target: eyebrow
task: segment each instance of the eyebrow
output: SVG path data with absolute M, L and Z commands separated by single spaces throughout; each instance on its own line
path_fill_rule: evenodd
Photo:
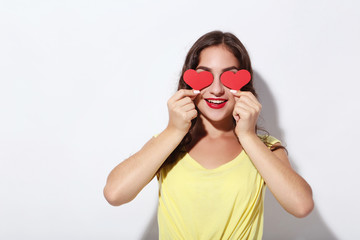
M 236 67 L 234 66 L 230 66 L 232 67 L 229 67 L 222 69 L 223 72 L 235 69 L 236 70 L 240 70 Z M 207 71 L 211 71 L 211 68 L 210 68 L 203 66 L 198 66 L 195 70 L 201 69 Z

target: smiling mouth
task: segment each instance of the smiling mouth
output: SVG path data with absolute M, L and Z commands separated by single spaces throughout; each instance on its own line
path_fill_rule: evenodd
M 208 102 L 208 103 L 217 104 L 221 104 L 226 102 L 229 100 L 223 99 L 217 99 L 209 98 L 204 100 Z
M 228 101 L 227 99 L 213 98 L 209 98 L 205 99 L 206 102 L 209 107 L 213 109 L 219 109 L 223 108 L 226 104 L 227 100 Z

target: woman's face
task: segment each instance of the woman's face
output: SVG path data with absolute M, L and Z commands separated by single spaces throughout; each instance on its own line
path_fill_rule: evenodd
M 204 49 L 200 54 L 200 60 L 196 70 L 197 72 L 208 71 L 213 74 L 214 79 L 211 85 L 201 90 L 201 91 L 195 100 L 196 105 L 203 116 L 210 121 L 218 122 L 229 119 L 232 123 L 232 114 L 235 102 L 233 95 L 230 91 L 230 89 L 226 87 L 221 83 L 220 78 L 221 74 L 226 71 L 230 71 L 237 72 L 240 67 L 237 59 L 224 45 L 219 45 L 217 46 L 212 46 Z

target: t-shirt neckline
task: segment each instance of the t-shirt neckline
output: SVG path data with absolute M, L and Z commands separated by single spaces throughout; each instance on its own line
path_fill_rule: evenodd
M 201 170 L 209 172 L 214 172 L 224 170 L 230 168 L 236 164 L 242 159 L 242 155 L 246 154 L 243 148 L 242 151 L 233 159 L 228 162 L 221 165 L 215 168 L 211 169 L 206 168 L 197 161 L 187 152 L 186 153 L 184 157 L 187 160 L 194 166 Z

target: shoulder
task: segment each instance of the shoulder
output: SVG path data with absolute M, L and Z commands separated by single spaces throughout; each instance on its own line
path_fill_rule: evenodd
M 279 159 L 284 163 L 291 167 L 290 162 L 288 158 L 288 153 L 286 149 L 282 144 L 280 140 L 273 136 L 269 135 L 258 135 L 258 136 L 264 143 L 276 156 Z
M 281 141 L 275 137 L 270 135 L 258 135 L 258 136 L 267 146 L 271 146 L 276 144 L 281 145 Z

